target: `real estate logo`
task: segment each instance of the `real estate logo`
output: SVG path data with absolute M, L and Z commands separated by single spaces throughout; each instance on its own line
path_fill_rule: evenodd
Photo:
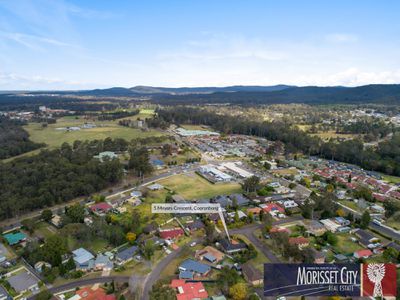
M 391 296 L 395 296 L 397 288 L 396 285 L 396 266 L 393 264 L 373 263 L 375 264 L 364 264 L 360 267 L 362 267 L 362 296 L 376 297 Z
M 264 296 L 332 296 L 355 297 L 364 296 L 373 297 L 396 296 L 396 267 L 392 264 L 264 264 Z

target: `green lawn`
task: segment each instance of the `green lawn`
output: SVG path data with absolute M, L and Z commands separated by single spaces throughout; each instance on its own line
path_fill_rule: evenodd
M 390 217 L 385 223 L 385 225 L 389 226 L 396 230 L 400 230 L 400 222 L 396 220 L 392 217 Z
M 258 253 L 256 258 L 249 260 L 249 263 L 253 265 L 254 267 L 263 273 L 264 271 L 264 264 L 270 262 L 266 256 L 256 247 L 256 249 L 257 253 Z M 251 243 L 246 236 L 239 234 L 234 236 L 237 237 L 241 239 L 247 244 L 251 244 Z
M 347 234 L 348 233 L 345 233 L 341 234 L 336 234 L 336 235 L 338 239 L 338 244 L 333 247 L 334 249 L 337 253 L 346 254 L 351 254 L 359 250 L 364 249 L 356 242 L 354 242 L 350 240 L 351 235 Z
M 353 201 L 345 200 L 340 200 L 339 202 L 348 207 L 356 211 L 358 211 L 362 212 L 362 210 L 356 205 L 358 204 Z
M 47 223 L 45 222 L 40 222 L 35 230 L 35 234 L 41 237 L 46 238 L 55 234 L 57 234 L 57 229 L 56 229 Z
M 87 140 L 104 139 L 108 137 L 115 138 L 121 138 L 129 140 L 140 137 L 159 136 L 163 134 L 161 132 L 153 130 L 148 131 L 120 126 L 118 125 L 118 121 L 100 121 L 86 120 L 82 117 L 78 117 L 78 119 L 69 117 L 65 117 L 58 119 L 56 124 L 49 124 L 46 128 L 42 128 L 41 124 L 35 123 L 31 123 L 23 127 L 28 131 L 31 141 L 47 144 L 49 147 L 54 148 L 59 146 L 65 142 L 72 144 L 76 140 Z M 76 131 L 67 132 L 62 130 L 57 130 L 57 128 L 76 126 L 81 126 L 86 122 L 96 124 L 97 128 L 83 129 Z
M 212 184 L 203 178 L 196 174 L 192 173 L 186 174 L 176 175 L 159 181 L 160 184 L 174 191 L 178 194 L 182 196 L 186 199 L 191 199 L 210 198 L 214 196 L 225 194 L 237 193 L 242 191 L 240 184 L 236 183 L 230 183 Z
M 108 245 L 107 241 L 103 239 L 99 238 L 83 243 L 80 243 L 72 237 L 68 235 L 67 241 L 67 245 L 69 250 L 72 251 L 78 248 L 82 247 L 94 253 L 103 252 L 107 250 L 111 250 L 113 247 Z

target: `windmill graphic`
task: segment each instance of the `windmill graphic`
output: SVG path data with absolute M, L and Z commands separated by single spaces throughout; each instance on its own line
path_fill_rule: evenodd
M 372 264 L 368 264 L 367 271 L 367 275 L 369 280 L 374 284 L 373 297 L 382 297 L 383 295 L 382 287 L 381 283 L 383 279 L 385 276 L 385 265 L 383 264 L 379 264 L 376 263 Z

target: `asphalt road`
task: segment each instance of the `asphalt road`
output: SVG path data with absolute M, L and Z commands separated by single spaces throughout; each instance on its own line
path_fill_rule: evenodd
M 113 281 L 116 282 L 128 282 L 130 278 L 129 276 L 110 276 L 106 277 L 100 277 L 85 279 L 78 280 L 73 282 L 66 283 L 66 284 L 55 287 L 49 288 L 49 292 L 54 293 L 52 294 L 57 293 L 64 291 L 75 289 L 75 288 L 87 285 L 92 285 L 98 283 L 105 283 Z M 29 296 L 28 300 L 33 300 L 37 297 L 34 295 L 30 297 Z
M 247 237 L 253 245 L 267 257 L 270 262 L 274 263 L 278 263 L 280 261 L 279 260 L 272 251 L 268 249 L 268 247 L 256 238 L 253 234 L 255 230 L 260 228 L 262 226 L 258 224 L 256 224 L 248 226 L 237 229 L 231 230 L 230 231 L 231 234 L 241 234 Z
M 369 223 L 369 228 L 370 228 L 383 235 L 391 238 L 396 241 L 400 242 L 400 233 L 397 231 L 387 226 L 383 225 L 379 225 L 372 222 Z M 350 208 L 338 202 L 337 202 L 344 210 L 353 214 L 355 218 L 359 218 L 361 217 L 361 213 Z
M 143 294 L 141 298 L 141 299 L 145 300 L 149 300 L 149 293 L 152 287 L 156 282 L 159 278 L 162 271 L 176 258 L 180 255 L 184 247 L 189 245 L 189 243 L 184 246 L 180 247 L 179 249 L 174 251 L 170 254 L 166 256 L 153 268 L 151 272 L 146 278 L 144 282 L 143 290 Z M 196 241 L 197 243 L 201 241 L 201 239 L 196 239 L 192 241 Z

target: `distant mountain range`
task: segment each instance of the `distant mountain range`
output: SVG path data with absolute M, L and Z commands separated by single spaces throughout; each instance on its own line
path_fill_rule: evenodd
M 239 86 L 217 87 L 185 87 L 173 88 L 163 87 L 141 86 L 137 86 L 129 88 L 117 87 L 106 89 L 99 89 L 83 91 L 79 91 L 73 92 L 79 94 L 91 95 L 116 96 L 122 96 L 145 95 L 164 94 L 177 95 L 200 94 L 209 94 L 219 92 L 265 92 L 278 91 L 293 87 L 288 85 L 276 85 L 274 86 Z
M 131 88 L 115 87 L 107 89 L 100 89 L 76 91 L 55 91 L 25 92 L 25 94 L 38 95 L 63 95 L 115 97 L 145 97 L 156 103 L 164 104 L 188 104 L 222 103 L 245 104 L 266 104 L 289 103 L 325 104 L 334 103 L 344 103 L 361 104 L 370 103 L 393 104 L 400 104 L 400 84 L 375 84 L 356 87 L 323 87 L 311 86 L 301 87 L 285 85 L 263 86 L 239 86 L 217 87 L 188 87 L 174 88 L 143 86 L 136 86 Z M 0 95 L 6 96 L 6 93 L 0 93 Z M 19 92 L 10 92 L 9 94 L 15 94 Z

